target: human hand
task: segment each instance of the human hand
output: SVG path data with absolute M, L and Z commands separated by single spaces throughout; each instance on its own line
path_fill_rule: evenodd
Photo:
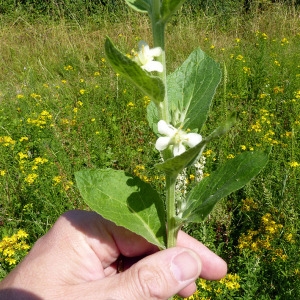
M 69 211 L 61 216 L 45 236 L 39 239 L 26 257 L 0 284 L 0 298 L 4 300 L 25 299 L 35 300 L 44 299 L 91 299 L 120 300 L 167 299 L 177 293 L 185 298 L 196 291 L 195 279 L 199 276 L 209 280 L 216 280 L 225 276 L 227 269 L 226 263 L 220 258 L 199 242 L 183 232 L 179 232 L 177 246 L 163 251 L 158 251 L 157 247 L 149 243 L 143 238 L 103 218 L 94 212 L 80 211 Z

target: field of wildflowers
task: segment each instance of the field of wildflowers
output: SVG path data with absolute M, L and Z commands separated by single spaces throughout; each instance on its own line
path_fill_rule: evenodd
M 154 176 L 149 166 L 160 159 L 159 154 L 154 148 L 155 137 L 148 128 L 145 111 L 150 99 L 135 90 L 110 68 L 104 55 L 103 40 L 107 33 L 115 39 L 121 47 L 130 44 L 132 49 L 121 49 L 130 54 L 142 35 L 151 38 L 146 18 L 120 18 L 112 22 L 101 15 L 101 20 L 91 20 L 85 24 L 57 22 L 30 22 L 23 19 L 1 21 L 0 51 L 0 278 L 4 277 L 24 256 L 35 241 L 49 229 L 61 213 L 72 208 L 87 209 L 81 198 L 74 182 L 74 172 L 86 167 L 124 169 L 159 188 L 165 184 L 163 176 Z M 200 165 L 184 174 L 177 186 L 179 191 L 187 190 L 193 182 L 207 176 L 220 164 L 241 152 L 272 147 L 269 163 L 262 173 L 243 189 L 225 198 L 203 224 L 183 228 L 228 261 L 229 274 L 219 282 L 199 280 L 197 293 L 188 299 L 298 299 L 300 295 L 299 225 L 300 199 L 300 29 L 299 12 L 290 12 L 286 6 L 274 6 L 249 18 L 232 16 L 225 28 L 218 24 L 217 16 L 208 18 L 183 15 L 168 27 L 167 51 L 172 59 L 170 66 L 171 71 L 198 45 L 221 64 L 223 71 L 223 81 L 217 92 L 212 112 L 202 134 L 206 135 L 233 112 L 237 113 L 237 123 L 227 136 L 209 145 L 204 153 Z

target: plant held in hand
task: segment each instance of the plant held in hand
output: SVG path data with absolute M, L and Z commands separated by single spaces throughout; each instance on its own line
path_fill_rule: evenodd
M 147 117 L 150 127 L 158 136 L 155 147 L 161 152 L 163 161 L 155 166 L 158 170 L 165 172 L 166 183 L 165 199 L 161 199 L 158 193 L 148 184 L 133 176 L 122 171 L 109 169 L 101 170 L 84 170 L 76 173 L 76 181 L 82 196 L 89 206 L 104 217 L 144 237 L 149 241 L 162 249 L 174 246 L 176 242 L 177 234 L 182 225 L 191 222 L 202 222 L 211 211 L 216 203 L 234 191 L 242 187 L 261 171 L 268 161 L 268 151 L 244 152 L 230 160 L 210 175 L 200 180 L 177 204 L 175 191 L 177 178 L 184 169 L 197 163 L 207 143 L 228 132 L 235 121 L 230 119 L 206 137 L 202 137 L 201 132 L 202 127 L 206 120 L 217 87 L 221 79 L 221 71 L 219 65 L 200 49 L 193 51 L 184 63 L 171 74 L 167 74 L 165 45 L 164 44 L 166 23 L 185 0 L 126 0 L 127 4 L 140 13 L 147 13 L 151 20 L 153 36 L 153 48 L 143 41 L 139 42 L 139 49 L 132 59 L 120 52 L 113 44 L 108 37 L 105 42 L 105 50 L 108 60 L 116 72 L 126 78 L 152 100 L 147 109 Z

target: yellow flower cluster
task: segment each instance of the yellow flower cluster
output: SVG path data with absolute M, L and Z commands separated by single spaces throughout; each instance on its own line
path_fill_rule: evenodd
M 60 121 L 61 124 L 64 125 L 74 126 L 76 125 L 76 121 L 77 120 L 73 119 L 62 118 Z
M 276 123 L 274 114 L 265 109 L 260 109 L 259 113 L 259 117 L 254 124 L 252 124 L 248 130 L 248 132 L 252 132 L 261 133 L 260 137 L 261 141 L 269 145 L 276 145 L 280 144 L 283 145 L 283 143 L 275 138 L 276 136 L 275 132 L 273 130 L 278 124 Z
M 0 136 L 0 144 L 1 144 L 6 147 L 10 146 L 14 146 L 15 144 L 17 142 L 10 137 L 8 136 Z
M 69 65 L 65 66 L 64 65 L 64 70 L 69 71 L 73 71 L 74 70 L 73 66 Z
M 48 160 L 48 159 L 40 157 L 36 157 L 34 160 L 34 164 L 37 166 L 39 164 L 43 164 L 49 161 Z
M 31 93 L 30 96 L 32 98 L 37 99 L 35 100 L 40 100 L 41 99 L 41 95 L 35 93 Z
M 135 105 L 131 100 L 127 105 L 127 107 L 132 108 L 136 107 L 135 106 Z
M 53 185 L 56 186 L 59 184 L 62 184 L 64 190 L 66 191 L 70 189 L 73 185 L 73 182 L 68 180 L 64 177 L 60 175 L 58 176 L 53 177 Z
M 255 210 L 259 208 L 258 203 L 256 202 L 251 198 L 247 198 L 243 200 L 242 201 L 242 205 L 241 209 L 242 211 L 246 211 L 248 212 L 252 210 Z
M 268 39 L 268 35 L 266 33 L 262 32 L 261 32 L 257 30 L 255 33 L 257 37 L 264 39 L 262 40 L 267 40 Z
M 27 253 L 30 248 L 30 246 L 26 243 L 25 239 L 29 236 L 28 235 L 24 230 L 20 229 L 18 232 L 9 237 L 10 236 L 5 236 L 0 242 L 0 261 L 4 261 L 6 263 L 10 266 L 16 265 L 21 259 Z
M 239 275 L 235 274 L 231 274 L 229 273 L 223 278 L 219 281 L 221 284 L 225 285 L 227 289 L 232 290 L 238 290 L 240 288 L 240 284 L 239 283 L 240 279 Z
M 293 168 L 295 168 L 300 167 L 300 163 L 296 162 L 297 161 L 293 161 L 288 164 Z
M 39 175 L 35 173 L 31 173 L 29 174 L 25 177 L 24 181 L 30 185 L 34 183 L 38 176 Z
M 270 213 L 265 213 L 261 218 L 260 227 L 256 230 L 249 229 L 246 234 L 242 234 L 239 239 L 238 247 L 241 251 L 246 250 L 250 250 L 260 255 L 264 255 L 266 250 L 271 256 L 273 261 L 279 258 L 283 260 L 287 260 L 287 256 L 281 248 L 276 247 L 276 248 L 272 246 L 272 242 L 276 242 L 277 239 L 280 239 L 283 229 L 283 225 L 275 221 L 273 217 Z M 257 207 L 252 199 L 246 199 L 243 204 L 244 210 L 249 211 L 252 207 L 256 209 Z M 294 237 L 292 233 L 286 233 L 284 237 L 287 242 L 292 243 L 294 242 Z
M 27 184 L 31 185 L 35 182 L 38 177 L 38 174 L 34 172 L 33 173 L 30 171 L 34 171 L 38 170 L 39 166 L 44 164 L 48 162 L 48 159 L 46 158 L 41 157 L 37 157 L 32 160 L 30 159 L 32 155 L 31 155 L 30 151 L 29 151 L 25 153 L 21 151 L 16 155 L 18 155 L 19 167 L 22 173 L 26 174 L 26 170 L 27 171 L 31 172 L 25 176 L 24 180 Z
M 28 118 L 27 121 L 28 124 L 31 124 L 41 128 L 45 128 L 45 127 L 49 121 L 50 120 L 52 120 L 52 116 L 48 111 L 44 110 L 35 118 Z
M 146 182 L 150 182 L 151 180 L 148 176 L 144 174 L 145 168 L 145 166 L 143 165 L 136 165 L 133 171 L 134 175 L 138 177 L 142 180 Z
M 143 181 L 149 183 L 155 181 L 164 181 L 165 179 L 165 177 L 163 176 L 159 176 L 157 175 L 153 177 L 148 177 L 150 176 L 145 175 L 146 170 L 144 165 L 136 165 L 133 171 L 133 174 L 137 177 L 138 177 Z
M 187 300 L 191 300 L 214 299 L 213 295 L 214 296 L 216 296 L 221 297 L 224 293 L 224 295 L 228 293 L 227 292 L 229 289 L 231 291 L 240 289 L 240 279 L 239 275 L 230 273 L 225 276 L 225 277 L 218 281 L 210 281 L 203 279 L 199 279 L 198 284 L 201 289 L 198 291 L 192 296 L 188 298 L 184 298 Z M 206 292 L 204 298 L 204 291 Z
M 233 291 L 238 291 L 240 288 L 240 276 L 236 274 L 233 274 L 229 273 L 222 279 L 218 281 L 211 281 L 203 279 L 199 279 L 197 283 L 198 287 L 198 290 L 191 296 L 187 298 L 184 298 L 184 300 L 204 300 L 221 299 L 218 297 L 222 297 L 229 294 L 228 293 L 228 292 Z M 175 296 L 175 299 L 179 299 L 179 297 Z
M 144 102 L 144 105 L 146 108 L 151 101 L 150 97 L 148 96 L 144 96 L 143 98 Z

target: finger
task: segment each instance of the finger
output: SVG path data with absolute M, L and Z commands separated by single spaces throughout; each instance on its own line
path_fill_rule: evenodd
M 160 251 L 144 258 L 135 264 L 130 268 L 124 272 L 112 277 L 108 277 L 100 281 L 88 283 L 88 288 L 81 286 L 80 290 L 85 293 L 88 299 L 111 299 L 136 300 L 167 299 L 181 291 L 185 291 L 187 297 L 195 291 L 195 286 L 191 289 L 199 275 L 201 271 L 201 262 L 199 256 L 193 251 L 189 249 L 181 247 L 175 247 L 166 250 Z
M 178 246 L 182 246 L 191 249 L 197 253 L 201 257 L 202 265 L 202 269 L 200 277 L 204 278 L 208 280 L 218 280 L 222 278 L 226 275 L 227 271 L 227 265 L 225 261 L 201 243 L 187 234 L 182 231 L 180 231 L 178 235 L 177 244 Z

